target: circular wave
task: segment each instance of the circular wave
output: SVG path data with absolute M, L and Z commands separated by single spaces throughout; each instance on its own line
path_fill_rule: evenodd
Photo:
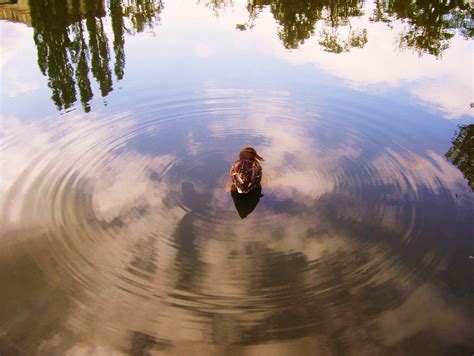
M 29 236 L 33 243 L 26 248 L 51 284 L 60 285 L 82 306 L 71 315 L 79 329 L 86 329 L 91 320 L 112 326 L 128 312 L 132 323 L 146 321 L 151 329 L 156 328 L 166 340 L 174 338 L 162 328 L 174 317 L 183 330 L 210 329 L 204 338 L 222 328 L 231 333 L 223 338 L 230 342 L 255 343 L 291 337 L 320 332 L 319 318 L 336 316 L 355 300 L 343 295 L 348 291 L 362 304 L 365 291 L 383 291 L 429 275 L 449 257 L 450 251 L 436 242 L 424 223 L 425 217 L 450 204 L 454 215 L 459 207 L 451 198 L 457 188 L 450 169 L 437 155 L 399 142 L 414 142 L 388 115 L 336 98 L 330 101 L 338 106 L 323 105 L 312 98 L 242 90 L 216 89 L 201 93 L 190 91 L 176 96 L 182 99 L 144 100 L 130 112 L 121 112 L 119 107 L 109 106 L 106 112 L 95 116 L 73 113 L 29 126 L 28 133 L 15 132 L 0 146 L 3 154 L 13 156 L 29 141 L 31 151 L 18 153 L 22 163 L 12 179 L 3 204 L 3 223 L 17 236 Z M 265 158 L 261 194 L 239 204 L 232 199 L 228 171 L 242 147 L 252 145 Z M 380 313 L 398 303 L 399 293 L 380 304 Z M 126 332 L 115 325 L 114 333 Z M 328 312 L 321 311 L 323 305 L 330 305 Z M 266 324 L 267 334 L 258 331 Z

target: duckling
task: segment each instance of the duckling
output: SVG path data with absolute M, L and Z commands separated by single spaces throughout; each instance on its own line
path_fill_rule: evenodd
M 240 151 L 239 160 L 235 161 L 230 171 L 230 175 L 232 179 L 233 185 L 237 190 L 238 193 L 245 194 L 256 188 L 260 187 L 260 183 L 262 176 L 262 168 L 258 160 L 265 161 L 262 157 L 258 155 L 255 149 L 251 147 L 245 147 Z

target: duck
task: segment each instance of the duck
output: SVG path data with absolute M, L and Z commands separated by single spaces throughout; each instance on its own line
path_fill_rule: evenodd
M 255 189 L 260 187 L 260 184 L 262 176 L 262 167 L 258 161 L 265 161 L 261 156 L 257 154 L 256 150 L 252 147 L 247 146 L 240 151 L 239 158 L 232 166 L 230 171 L 230 175 L 233 183 L 233 187 L 241 194 L 246 194 Z

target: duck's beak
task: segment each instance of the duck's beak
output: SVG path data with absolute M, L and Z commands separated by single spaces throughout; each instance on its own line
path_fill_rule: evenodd
M 263 157 L 262 157 L 257 154 L 256 153 L 256 158 L 261 161 L 265 161 Z

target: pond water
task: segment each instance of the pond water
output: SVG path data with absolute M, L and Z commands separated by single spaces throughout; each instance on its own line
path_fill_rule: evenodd
M 264 0 L 234 1 L 72 0 L 4 1 L 0 6 L 1 85 L 0 276 L 0 355 L 103 355 L 133 354 L 222 355 L 471 354 L 474 349 L 474 195 L 473 22 L 470 2 Z M 229 170 L 243 146 L 253 146 L 264 159 L 261 195 L 232 197 Z

